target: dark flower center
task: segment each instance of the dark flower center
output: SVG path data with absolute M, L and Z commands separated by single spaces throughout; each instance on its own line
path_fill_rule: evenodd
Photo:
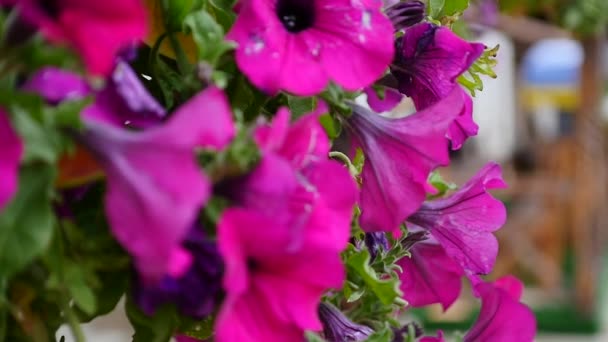
M 39 1 L 39 5 L 44 13 L 48 15 L 51 18 L 55 18 L 59 15 L 60 9 L 59 1 L 57 0 L 42 0 L 44 1 Z
M 285 28 L 290 32 L 297 33 L 307 29 L 313 26 L 315 18 L 315 7 L 314 0 L 277 0 L 276 13 Z
M 247 269 L 251 272 L 254 272 L 258 270 L 260 265 L 259 264 L 256 260 L 250 257 L 249 256 L 246 260 Z

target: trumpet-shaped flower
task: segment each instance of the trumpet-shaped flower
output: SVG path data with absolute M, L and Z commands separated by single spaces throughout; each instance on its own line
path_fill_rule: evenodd
M 341 287 L 345 274 L 336 243 L 326 243 L 333 238 L 327 235 L 325 225 L 310 225 L 296 236 L 301 241 L 297 250 L 292 249 L 294 236 L 292 227 L 280 223 L 264 213 L 249 209 L 234 208 L 225 210 L 220 220 L 218 228 L 219 248 L 226 266 L 223 284 L 226 291 L 226 297 L 216 322 L 216 340 L 227 342 L 243 342 L 266 341 L 270 342 L 299 341 L 303 339 L 305 330 L 320 331 L 322 327 L 317 310 L 321 297 L 328 289 Z M 346 246 L 346 240 L 340 243 L 342 248 Z
M 523 289 L 522 283 L 514 277 L 510 276 L 506 276 L 492 283 L 481 283 L 476 286 L 476 290 L 479 294 L 482 302 L 481 310 L 477 319 L 471 328 L 463 338 L 463 342 L 477 342 L 488 341 L 505 342 L 514 341 L 529 342 L 533 341 L 536 334 L 536 320 L 532 311 L 525 305 L 519 302 Z
M 332 305 L 327 303 L 321 303 L 319 306 L 319 314 L 323 328 L 323 334 L 325 339 L 329 342 L 350 342 L 365 341 L 370 335 L 374 333 L 374 330 L 367 326 L 354 323 L 345 316 L 342 312 Z
M 465 271 L 467 275 L 486 274 L 491 273 L 498 251 L 498 244 L 496 238 L 492 233 L 501 227 L 506 221 L 506 209 L 502 202 L 494 198 L 487 192 L 490 189 L 507 187 L 502 178 L 500 166 L 495 163 L 489 163 L 461 188 L 449 197 L 425 202 L 415 214 L 408 218 L 409 223 L 427 230 L 443 247 L 448 256 L 456 261 Z
M 442 246 L 435 242 L 421 242 L 414 245 L 410 250 L 411 256 L 400 259 L 397 263 L 403 270 L 400 276 L 401 282 L 401 289 L 403 293 L 403 298 L 413 307 L 419 307 L 436 303 L 440 303 L 445 310 L 450 307 L 458 297 L 461 291 L 462 279 L 464 272 L 461 266 L 449 257 L 444 250 Z
M 23 145 L 19 137 L 12 127 L 7 113 L 0 109 L 0 195 L 0 208 L 1 210 L 10 200 L 17 190 L 19 163 L 23 152 Z
M 384 117 L 359 106 L 355 106 L 352 115 L 344 120 L 344 126 L 351 138 L 354 147 L 361 147 L 366 158 L 362 173 L 362 185 L 359 203 L 362 211 L 360 219 L 361 228 L 369 232 L 385 231 L 400 235 L 399 225 L 409 216 L 418 210 L 425 199 L 428 175 L 433 169 L 449 163 L 447 134 L 448 128 L 461 111 L 464 105 L 462 94 L 457 88 L 435 105 L 404 118 L 394 119 Z
M 349 90 L 355 90 L 369 85 L 382 75 L 390 63 L 394 56 L 393 29 L 391 22 L 381 11 L 383 4 L 381 0 L 320 0 L 316 1 L 298 0 L 248 0 L 239 2 L 238 17 L 227 37 L 239 43 L 236 55 L 237 64 L 250 81 L 265 92 L 272 93 L 283 90 L 300 95 L 313 95 L 322 91 L 330 80 Z
M 403 93 L 412 98 L 417 109 L 420 110 L 432 105 L 450 93 L 456 85 L 457 78 L 468 69 L 477 58 L 482 54 L 485 47 L 481 44 L 468 42 L 460 38 L 447 28 L 439 27 L 429 23 L 422 23 L 408 29 L 403 37 L 399 38 L 396 43 L 396 57 L 391 66 L 391 73 L 396 77 L 399 84 L 399 90 Z
M 134 132 L 92 120 L 86 120 L 86 131 L 81 139 L 101 163 L 107 176 L 107 189 L 105 199 L 106 211 L 112 232 L 125 249 L 134 257 L 136 266 L 145 281 L 158 281 L 166 274 L 177 276 L 185 272 L 191 260 L 190 254 L 180 245 L 196 218 L 200 208 L 208 198 L 210 190 L 209 183 L 198 165 L 194 152 L 195 148 L 223 148 L 235 134 L 229 104 L 224 94 L 218 88 L 209 88 L 194 97 L 180 108 L 166 124 L 148 129 L 143 132 Z
M 115 58 L 121 49 L 133 42 L 144 38 L 146 33 L 146 12 L 140 0 L 117 0 L 95 1 L 67 0 L 4 0 L 3 3 L 16 5 L 23 19 L 39 28 L 46 38 L 53 42 L 60 43 L 66 43 L 76 50 L 82 56 L 89 72 L 98 75 L 105 75 L 111 72 Z

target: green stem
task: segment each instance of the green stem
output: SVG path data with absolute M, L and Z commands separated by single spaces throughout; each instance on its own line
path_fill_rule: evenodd
M 76 342 L 85 342 L 86 340 L 82 329 L 79 320 L 67 301 L 62 301 L 61 304 L 62 309 L 68 324 L 71 330 L 73 335 Z

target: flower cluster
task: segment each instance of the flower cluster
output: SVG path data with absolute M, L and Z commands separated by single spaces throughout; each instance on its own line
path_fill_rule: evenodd
M 0 67 L 0 208 L 0 253 L 0 293 L 17 311 L 0 306 L 0 320 L 9 320 L 6 336 L 30 338 L 44 330 L 53 336 L 61 321 L 69 323 L 77 339 L 83 338 L 78 324 L 111 311 L 123 294 L 127 296 L 127 313 L 139 340 L 210 338 L 221 342 L 325 340 L 330 341 L 443 341 L 443 331 L 431 338 L 414 322 L 400 327 L 396 318 L 404 309 L 440 303 L 446 310 L 460 295 L 463 276 L 469 280 L 474 293 L 481 301 L 481 312 L 464 341 L 532 341 L 536 332 L 534 315 L 520 300 L 523 285 L 512 276 L 488 283 L 481 276 L 491 273 L 499 246 L 493 234 L 506 220 L 505 206 L 487 191 L 506 186 L 498 164 L 489 163 L 457 191 L 445 194 L 430 178 L 438 168 L 450 165 L 449 149 L 459 149 L 478 129 L 472 117 L 472 97 L 457 81 L 485 51 L 484 45 L 468 42 L 426 16 L 422 1 L 340 0 L 241 0 L 231 7 L 230 2 L 25 0 L 0 0 L 5 37 Z M 383 115 L 407 96 L 418 110 L 407 117 L 394 118 Z M 147 37 L 150 46 L 140 44 L 146 33 L 166 32 L 157 37 Z M 353 100 L 367 94 L 368 107 Z

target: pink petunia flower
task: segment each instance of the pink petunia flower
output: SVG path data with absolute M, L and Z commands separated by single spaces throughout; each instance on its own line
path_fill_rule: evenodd
M 142 39 L 146 36 L 146 12 L 141 0 L 115 0 L 93 1 L 71 0 L 4 0 L 3 3 L 16 5 L 23 19 L 39 28 L 46 38 L 53 42 L 60 43 L 66 43 L 76 50 L 82 57 L 89 72 L 96 75 L 105 75 L 111 72 L 115 58 L 119 51 L 134 41 Z
M 461 188 L 449 197 L 425 202 L 416 213 L 408 218 L 407 223 L 427 230 L 443 247 L 447 255 L 458 263 L 465 271 L 468 276 L 491 273 L 498 251 L 498 242 L 492 233 L 501 227 L 506 221 L 506 209 L 502 202 L 494 198 L 488 193 L 488 189 L 503 188 L 507 186 L 502 178 L 500 166 L 495 163 L 489 163 Z
M 239 44 L 236 54 L 237 64 L 250 81 L 265 92 L 272 93 L 282 90 L 304 96 L 317 94 L 323 90 L 330 80 L 349 90 L 355 90 L 369 85 L 382 75 L 393 58 L 394 52 L 392 22 L 380 11 L 384 3 L 380 0 L 320 0 L 316 1 L 300 0 L 248 0 L 239 2 L 238 17 L 227 37 Z
M 296 341 L 302 339 L 304 330 L 321 330 L 317 309 L 322 294 L 329 288 L 339 288 L 344 278 L 344 269 L 339 256 L 348 243 L 352 210 L 357 198 L 357 186 L 347 170 L 337 162 L 328 159 L 330 144 L 318 119 L 323 110 L 323 106 L 315 112 L 305 115 L 290 126 L 288 111 L 281 108 L 271 125 L 259 126 L 254 133 L 255 140 L 261 150 L 262 158 L 259 164 L 248 176 L 231 184 L 235 191 L 226 191 L 239 208 L 228 209 L 219 220 L 218 235 L 219 246 L 226 265 L 224 284 L 227 296 L 216 325 L 217 337 L 219 341 Z
M 294 234 L 290 226 L 278 223 L 271 217 L 250 209 L 233 208 L 225 211 L 220 220 L 218 228 L 218 238 L 220 251 L 224 258 L 226 266 L 224 280 L 226 298 L 216 321 L 216 337 L 219 342 L 249 342 L 266 341 L 270 342 L 299 341 L 303 339 L 305 330 L 320 331 L 322 327 L 317 311 L 321 296 L 330 288 L 340 288 L 345 276 L 345 271 L 340 258 L 340 250 L 325 241 L 332 239 L 325 234 L 325 227 L 321 225 L 312 225 L 297 236 L 302 240 L 299 247 L 295 252 L 291 247 Z
M 450 125 L 463 109 L 464 102 L 461 92 L 455 89 L 452 93 L 433 106 L 404 118 L 392 119 L 381 116 L 364 108 L 356 106 L 351 116 L 343 121 L 345 129 L 351 137 L 353 146 L 362 148 L 366 158 L 362 173 L 362 185 L 359 203 L 362 211 L 360 219 L 361 227 L 368 232 L 380 231 L 391 232 L 396 236 L 400 235 L 399 225 L 409 216 L 419 209 L 426 197 L 427 179 L 431 170 L 449 163 L 447 132 Z
M 516 341 L 527 342 L 533 341 L 536 334 L 536 320 L 532 311 L 525 305 L 519 302 L 523 288 L 523 284 L 516 278 L 512 276 L 506 276 L 492 283 L 481 283 L 476 286 L 476 290 L 480 295 L 482 303 L 481 310 L 477 319 L 471 328 L 463 338 L 463 342 L 483 342 L 487 341 L 506 342 Z
M 401 289 L 403 293 L 403 298 L 413 307 L 420 307 L 439 302 L 446 311 L 460 295 L 462 284 L 462 278 L 464 272 L 461 266 L 447 255 L 442 246 L 435 242 L 428 242 L 424 242 L 416 243 L 410 250 L 411 256 L 400 259 L 397 263 L 403 270 L 400 276 L 401 282 Z
M 2 109 L 0 109 L 0 196 L 0 210 L 9 202 L 17 190 L 19 165 L 24 149 L 23 145 L 20 138 L 12 127 L 7 113 Z
M 209 88 L 194 97 L 176 111 L 171 119 L 163 125 L 150 128 L 142 132 L 135 132 L 92 120 L 85 120 L 86 130 L 82 138 L 83 143 L 93 152 L 101 163 L 107 175 L 107 189 L 105 199 L 106 211 L 112 232 L 125 249 L 134 257 L 136 266 L 143 279 L 150 282 L 157 281 L 164 275 L 179 276 L 188 268 L 191 256 L 180 246 L 197 216 L 198 211 L 208 198 L 210 191 L 210 185 L 198 164 L 194 152 L 196 148 L 221 149 L 233 138 L 234 130 L 229 103 L 224 94 L 218 88 Z

